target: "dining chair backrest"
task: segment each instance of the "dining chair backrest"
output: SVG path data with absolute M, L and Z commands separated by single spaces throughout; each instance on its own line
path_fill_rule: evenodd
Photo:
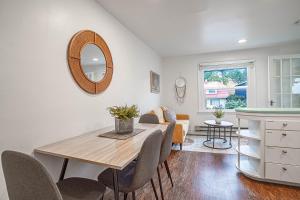
M 140 123 L 144 123 L 155 124 L 159 124 L 159 120 L 158 117 L 154 114 L 144 114 L 140 117 L 139 122 Z
M 158 165 L 160 153 L 161 144 L 162 140 L 162 131 L 160 130 L 156 130 L 151 134 L 147 137 L 142 146 L 141 150 L 137 159 L 135 170 L 132 181 L 131 188 L 137 189 L 143 186 L 148 182 L 150 181 L 154 174 Z
M 7 187 L 8 195 L 10 200 L 62 200 L 62 197 L 56 185 L 53 181 L 51 177 L 43 165 L 38 161 L 34 158 L 28 155 L 19 152 L 11 151 L 3 151 L 1 158 L 2 162 L 2 166 Z
M 171 152 L 172 146 L 172 142 L 173 134 L 176 122 L 171 122 L 168 126 L 165 134 L 162 141 L 160 157 L 159 162 L 160 163 L 164 162 L 167 159 Z

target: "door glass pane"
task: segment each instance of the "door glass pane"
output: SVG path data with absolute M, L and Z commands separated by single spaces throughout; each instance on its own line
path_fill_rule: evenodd
M 293 94 L 292 97 L 292 107 L 295 108 L 300 108 L 300 94 Z
M 291 86 L 290 77 L 283 77 L 282 80 L 282 87 L 283 93 L 288 94 L 292 93 L 291 92 Z
M 300 108 L 300 76 L 293 76 L 292 79 L 292 107 L 295 108 Z M 299 68 L 300 70 L 300 67 Z
M 281 97 L 283 97 L 282 106 L 284 108 L 288 108 L 292 105 L 290 105 L 291 103 L 291 95 L 289 94 L 285 94 Z
M 293 58 L 292 61 L 292 74 L 295 75 L 299 75 L 300 77 L 300 58 Z
M 290 76 L 290 59 L 283 59 L 282 62 L 282 75 L 285 76 Z
M 271 100 L 273 103 L 272 107 L 281 107 L 281 95 L 279 94 L 274 94 L 271 98 Z
M 277 77 L 281 75 L 280 64 L 281 64 L 281 60 L 279 59 L 273 59 L 272 61 L 272 65 L 270 69 L 271 77 Z
M 300 94 L 300 76 L 293 76 L 292 79 L 292 94 Z
M 276 94 L 281 93 L 281 81 L 280 77 L 275 77 L 271 78 L 271 85 L 270 83 L 271 92 L 272 94 Z

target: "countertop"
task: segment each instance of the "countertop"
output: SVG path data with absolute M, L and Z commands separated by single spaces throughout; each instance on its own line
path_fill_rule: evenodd
M 234 110 L 237 112 L 253 113 L 257 113 L 274 114 L 300 114 L 300 108 L 238 108 Z

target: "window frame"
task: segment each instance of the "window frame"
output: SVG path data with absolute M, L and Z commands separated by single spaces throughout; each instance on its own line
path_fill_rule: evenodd
M 198 112 L 202 113 L 213 112 L 213 109 L 207 109 L 206 107 L 206 103 L 204 85 L 204 71 L 211 70 L 232 69 L 239 68 L 239 64 L 241 69 L 242 68 L 247 68 L 247 107 L 255 107 L 256 105 L 255 84 L 255 61 L 253 60 L 238 60 L 236 61 L 215 62 L 207 63 L 203 63 L 199 64 L 199 66 L 197 70 L 198 72 L 198 105 Z M 235 113 L 235 109 L 224 109 L 225 112 L 230 113 Z M 247 64 L 247 66 L 244 65 Z

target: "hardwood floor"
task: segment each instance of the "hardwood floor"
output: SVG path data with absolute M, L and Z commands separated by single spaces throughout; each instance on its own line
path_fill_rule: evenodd
M 169 163 L 174 183 L 174 187 L 172 188 L 165 169 L 160 169 L 161 173 L 165 197 L 165 200 L 300 200 L 300 188 L 260 182 L 249 179 L 238 172 L 235 167 L 236 155 L 206 153 L 179 151 L 173 151 L 168 161 Z M 155 197 L 150 183 L 137 191 L 137 199 L 142 200 L 154 200 Z M 105 200 L 114 198 L 110 190 L 105 196 Z M 157 178 L 157 174 L 155 174 L 154 181 L 157 189 L 159 192 L 159 186 Z M 128 195 L 128 199 L 131 199 L 131 195 Z

